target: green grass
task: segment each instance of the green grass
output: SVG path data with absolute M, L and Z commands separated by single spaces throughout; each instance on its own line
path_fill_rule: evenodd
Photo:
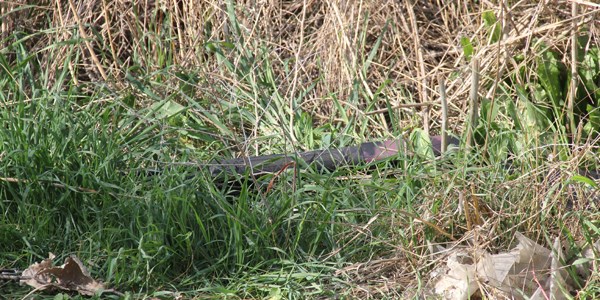
M 567 147 L 576 131 L 569 129 L 563 108 L 567 87 L 560 83 L 566 73 L 557 53 L 541 49 L 537 69 L 520 69 L 504 76 L 498 84 L 495 98 L 482 100 L 480 123 L 475 135 L 479 145 L 472 154 L 457 148 L 441 159 L 433 159 L 423 143 L 414 144 L 416 156 L 398 155 L 397 160 L 321 173 L 308 166 L 278 175 L 272 189 L 266 190 L 273 174 L 256 179 L 240 175 L 238 185 L 222 185 L 211 178 L 204 164 L 216 157 L 232 157 L 238 154 L 266 154 L 345 146 L 384 136 L 418 135 L 418 117 L 390 112 L 390 117 L 357 113 L 374 109 L 384 95 L 374 95 L 357 80 L 348 99 L 323 94 L 332 102 L 330 119 L 316 121 L 319 111 L 304 111 L 305 98 L 322 78 L 298 85 L 292 96 L 281 93 L 294 75 L 294 62 L 273 60 L 268 44 L 246 44 L 243 39 L 205 43 L 201 54 L 220 68 L 213 74 L 202 68 L 185 68 L 175 65 L 169 44 L 171 31 L 163 31 L 164 36 L 148 35 L 138 38 L 159 49 L 134 52 L 121 81 L 77 84 L 68 67 L 84 64 L 79 38 L 68 41 L 70 57 L 61 67 L 53 69 L 42 62 L 42 53 L 29 48 L 26 39 L 15 33 L 0 54 L 0 213 L 0 268 L 22 269 L 55 253 L 58 264 L 74 253 L 91 269 L 91 275 L 134 300 L 152 296 L 171 298 L 178 292 L 189 298 L 268 299 L 345 298 L 379 297 L 399 298 L 406 291 L 423 290 L 433 266 L 428 264 L 426 242 L 443 243 L 450 241 L 440 230 L 459 240 L 467 231 L 465 216 L 457 211 L 459 199 L 475 195 L 495 213 L 488 215 L 490 250 L 505 251 L 511 247 L 516 230 L 548 246 L 556 236 L 564 237 L 576 256 L 584 246 L 577 242 L 593 243 L 600 235 L 600 213 L 581 199 L 570 208 L 564 200 L 568 190 L 554 184 L 555 193 L 539 193 L 548 182 L 540 172 L 550 168 L 546 155 L 555 152 L 564 169 L 584 164 L 598 169 L 598 148 L 577 154 Z M 599 109 L 582 103 L 578 116 L 586 115 L 582 139 L 597 137 Z M 581 71 L 586 87 L 593 89 L 598 79 L 598 48 L 580 58 L 590 67 Z M 358 67 L 365 77 L 382 40 L 368 46 L 361 37 L 362 66 Z M 595 299 L 599 294 L 597 270 L 588 282 L 579 288 L 582 299 Z M 31 289 L 0 282 L 0 293 L 16 298 L 23 298 Z M 391 88 L 411 101 L 407 88 L 384 81 L 379 89 Z M 516 154 L 511 173 L 503 168 L 509 148 Z M 381 278 L 399 278 L 387 292 L 378 283 Z M 235 36 L 241 34 L 232 7 L 228 9 Z M 370 262 L 396 258 L 396 262 L 379 268 Z M 63 44 L 50 44 L 47 49 L 57 56 Z M 406 127 L 398 125 L 397 118 L 410 118 Z M 52 295 L 36 294 L 39 299 L 60 299 Z M 497 42 L 497 29 L 486 23 L 490 31 Z M 579 178 L 575 183 L 580 188 L 590 182 Z M 357 271 L 340 272 L 361 263 Z M 93 298 L 119 298 L 108 293 Z M 561 146 L 542 147 L 554 141 Z M 400 284 L 412 279 L 410 287 Z M 83 298 L 73 294 L 64 298 Z
M 71 254 L 76 254 L 91 267 L 93 276 L 122 292 L 150 294 L 164 290 L 214 295 L 260 296 L 278 292 L 299 298 L 326 291 L 321 287 L 334 281 L 330 272 L 346 260 L 360 259 L 381 246 L 343 237 L 353 231 L 347 224 L 361 224 L 377 211 L 377 200 L 364 198 L 375 191 L 393 198 L 394 181 L 363 187 L 357 182 L 336 181 L 333 174 L 320 174 L 303 170 L 295 180 L 296 192 L 291 187 L 292 174 L 281 175 L 275 188 L 266 195 L 249 186 L 249 179 L 245 179 L 238 194 L 232 194 L 227 187 L 218 187 L 196 161 L 199 157 L 208 160 L 206 153 L 189 150 L 180 131 L 185 127 L 175 124 L 183 120 L 168 120 L 156 116 L 155 107 L 136 109 L 126 103 L 132 95 L 127 91 L 114 91 L 101 86 L 89 86 L 92 92 L 82 92 L 68 86 L 53 91 L 41 88 L 45 83 L 32 79 L 26 70 L 36 66 L 34 57 L 28 57 L 29 61 L 20 66 L 10 66 L 14 79 L 3 83 L 1 97 L 13 99 L 0 114 L 1 121 L 2 183 L 2 246 L 0 257 L 3 266 L 22 269 L 54 252 L 59 262 Z M 345 247 L 337 256 L 346 258 L 323 262 L 318 259 L 341 245 Z M 160 175 L 145 176 L 147 169 L 161 169 Z M 17 293 L 26 294 L 28 289 L 23 288 Z

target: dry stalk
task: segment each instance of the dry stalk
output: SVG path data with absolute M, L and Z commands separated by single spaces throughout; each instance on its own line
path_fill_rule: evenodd
M 104 81 L 108 81 L 108 78 L 100 61 L 96 55 L 89 38 L 87 34 L 80 18 L 73 2 L 73 0 L 68 0 L 70 8 L 72 12 L 78 26 L 80 34 L 84 40 L 85 45 L 88 51 L 90 56 L 96 67 L 98 71 L 101 75 Z
M 394 108 L 411 108 L 412 102 L 429 103 L 435 92 L 428 87 L 440 73 L 446 80 L 447 116 L 448 130 L 463 132 L 464 117 L 470 109 L 469 98 L 470 84 L 474 82 L 459 42 L 461 37 L 469 37 L 475 44 L 480 65 L 482 95 L 491 99 L 507 75 L 525 65 L 535 65 L 534 40 L 542 41 L 551 49 L 567 49 L 572 42 L 574 26 L 581 27 L 592 20 L 598 4 L 583 0 L 542 2 L 483 1 L 477 11 L 466 1 L 419 0 L 408 3 L 389 0 L 371 1 L 308 0 L 285 2 L 269 2 L 256 8 L 252 1 L 242 0 L 234 5 L 244 51 L 257 54 L 267 48 L 265 56 L 271 64 L 278 95 L 285 95 L 286 134 L 294 124 L 293 113 L 299 110 L 310 113 L 317 122 L 344 122 L 333 103 L 333 97 L 344 103 L 343 109 L 347 115 L 367 124 L 369 138 L 380 138 L 391 134 L 383 114 L 389 105 Z M 86 41 L 81 47 L 94 64 L 93 68 L 78 67 L 79 62 L 73 59 L 79 50 L 66 43 L 41 52 L 42 63 L 55 71 L 69 59 L 70 80 L 85 82 L 96 72 L 118 80 L 137 56 L 136 63 L 146 75 L 161 67 L 155 62 L 161 47 L 169 47 L 174 61 L 185 70 L 193 70 L 204 80 L 197 89 L 215 94 L 213 102 L 218 108 L 218 99 L 233 98 L 234 90 L 251 91 L 250 84 L 218 63 L 216 57 L 205 52 L 206 42 L 216 43 L 231 39 L 231 21 L 222 1 L 163 1 L 162 8 L 156 1 L 136 0 L 134 7 L 126 0 L 79 1 L 53 0 L 38 8 L 52 20 L 51 31 L 30 48 L 39 49 L 72 39 L 75 22 Z M 434 133 L 443 114 L 436 103 L 419 108 L 395 110 L 401 127 L 414 126 L 416 112 L 421 112 L 426 127 Z M 483 10 L 493 10 L 502 21 L 503 37 L 500 43 L 486 45 L 489 36 L 478 20 Z M 262 123 L 258 121 L 242 130 L 251 134 L 241 137 L 253 149 L 259 149 Z M 236 105 L 254 106 L 255 119 L 264 119 L 267 108 L 259 106 L 256 97 L 235 97 Z M 365 62 L 376 40 L 381 37 L 381 43 L 366 69 Z M 304 102 L 294 105 L 292 101 L 314 83 L 314 88 L 306 93 Z M 598 29 L 589 25 L 590 39 L 597 39 Z M 576 16 L 568 12 L 573 2 L 581 9 Z M 235 53 L 225 51 L 225 57 L 239 64 Z M 520 65 L 512 58 L 515 53 L 524 55 L 525 59 Z M 217 85 L 228 87 L 226 91 L 214 92 Z M 88 33 L 94 28 L 101 39 Z M 4 11 L 19 6 L 15 5 L 3 6 Z M 42 24 L 37 24 L 40 29 L 48 29 Z M 532 71 L 528 76 L 536 76 Z
M 108 38 L 108 42 L 113 60 L 111 63 L 116 70 L 118 67 L 116 58 L 118 57 L 117 54 L 114 41 L 111 32 L 111 25 L 108 21 L 104 23 L 104 29 L 106 33 Z M 107 0 L 102 0 L 102 11 L 105 19 L 107 20 L 111 20 L 110 16 L 109 15 L 109 10 Z
M 569 120 L 570 130 L 573 135 L 577 134 L 576 133 L 575 121 L 574 112 L 574 104 L 577 91 L 578 80 L 577 65 L 577 45 L 578 35 L 577 22 L 578 8 L 576 2 L 571 2 L 571 10 L 572 20 L 571 24 L 572 28 L 571 39 L 571 80 L 569 90 L 569 94 L 567 104 L 567 111 Z
M 472 57 L 472 75 L 470 99 L 470 105 L 468 117 L 467 122 L 467 127 L 466 148 L 468 151 L 471 147 L 473 142 L 473 138 L 474 130 L 476 129 L 478 120 L 478 97 L 480 70 L 479 61 L 476 57 Z
M 445 153 L 447 149 L 448 127 L 448 106 L 446 96 L 446 90 L 445 81 L 442 75 L 438 75 L 438 80 L 440 92 L 440 96 L 442 109 L 442 113 L 441 136 L 441 153 Z
M 417 103 L 397 104 L 390 108 L 392 109 L 405 108 L 425 107 L 428 107 L 436 104 L 433 102 L 425 102 L 423 103 Z M 388 112 L 388 108 L 384 108 L 380 109 L 371 111 L 365 113 L 365 115 L 370 115 L 379 114 L 383 113 Z
M 420 35 L 417 27 L 417 21 L 415 15 L 414 8 L 415 4 L 409 3 L 406 5 L 409 6 L 407 9 L 410 20 L 412 30 L 413 44 L 415 53 L 417 53 L 417 57 L 419 69 L 419 74 L 420 82 L 418 86 L 421 103 L 425 103 L 429 100 L 428 95 L 427 80 L 425 67 L 425 63 L 423 57 L 423 49 L 421 43 Z M 426 135 L 429 135 L 429 107 L 425 106 L 422 112 L 423 122 L 423 127 Z
M 301 57 L 302 48 L 305 40 L 305 36 L 304 32 L 306 19 L 306 0 L 304 0 L 303 3 L 301 15 L 299 43 L 295 55 L 295 61 L 294 72 L 291 91 L 289 95 L 289 136 L 291 140 L 294 144 L 297 142 L 295 137 L 294 120 L 295 113 L 294 100 L 296 94 L 296 90 L 298 83 L 299 71 L 300 67 Z

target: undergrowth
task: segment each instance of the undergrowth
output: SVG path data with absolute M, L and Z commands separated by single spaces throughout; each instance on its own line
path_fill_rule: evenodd
M 0 268 L 22 269 L 55 253 L 59 262 L 74 253 L 91 269 L 93 275 L 131 300 L 149 297 L 220 298 L 410 298 L 425 293 L 435 262 L 430 261 L 428 243 L 443 244 L 478 232 L 491 252 L 510 249 L 517 231 L 547 246 L 558 236 L 576 253 L 599 238 L 598 189 L 593 177 L 598 168 L 598 132 L 600 128 L 600 63 L 597 10 L 582 4 L 573 20 L 566 0 L 552 7 L 532 0 L 499 6 L 489 3 L 418 1 L 417 5 L 384 1 L 363 2 L 309 1 L 258 6 L 230 1 L 167 1 L 162 5 L 146 1 L 67 1 L 42 1 L 37 5 L 1 3 L 3 23 L 0 56 Z M 392 137 L 416 141 L 410 150 L 389 160 L 322 173 L 307 165 L 276 174 L 234 176 L 228 181 L 216 180 L 208 170 L 213 159 L 341 147 Z M 479 116 L 473 149 L 453 148 L 442 157 L 433 157 L 427 137 L 440 132 L 439 77 L 448 88 L 450 130 L 459 137 L 465 128 L 473 59 L 480 61 Z M 577 285 L 579 299 L 598 298 L 597 269 L 588 282 Z M 24 297 L 30 290 L 2 281 L 0 291 L 10 299 Z M 481 223 L 473 223 L 463 212 L 476 200 L 482 207 Z M 95 298 L 120 298 L 108 292 Z

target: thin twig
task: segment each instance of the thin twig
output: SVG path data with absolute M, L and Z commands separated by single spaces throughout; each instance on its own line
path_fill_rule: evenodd
M 276 179 L 287 169 L 293 166 L 295 169 L 296 165 L 295 161 L 291 161 L 284 165 L 273 177 L 270 181 L 264 194 L 267 195 L 270 191 L 274 185 Z
M 427 106 L 431 106 L 437 104 L 433 102 L 425 102 L 423 103 L 417 103 L 399 104 L 395 105 L 390 109 L 405 108 L 410 108 Z M 375 110 L 363 113 L 366 115 L 370 115 L 384 113 L 388 111 L 388 108 L 384 108 L 376 110 Z
M 535 269 L 534 269 L 530 272 L 532 272 L 533 278 L 535 282 L 538 286 L 542 293 L 542 295 L 546 300 L 550 300 L 550 298 L 546 292 L 544 288 L 544 285 L 541 284 L 537 277 L 535 273 Z
M 456 241 L 456 239 L 452 235 L 433 223 L 418 217 L 415 215 L 411 213 L 401 210 L 397 211 L 397 212 L 404 215 L 409 217 L 430 227 L 439 233 L 447 237 L 452 241 Z
M 600 4 L 587 1 L 579 0 L 568 0 L 570 1 L 574 4 L 579 4 L 595 8 L 600 8 Z

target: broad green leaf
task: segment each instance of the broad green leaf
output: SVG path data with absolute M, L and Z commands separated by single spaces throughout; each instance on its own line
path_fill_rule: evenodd
M 460 41 L 461 45 L 463 49 L 463 52 L 467 61 L 471 61 L 470 60 L 474 52 L 474 48 L 469 38 L 465 37 L 462 37 Z
M 491 159 L 496 162 L 501 163 L 505 161 L 509 154 L 509 144 L 514 144 L 514 139 L 510 133 L 502 134 L 502 133 L 497 136 L 491 138 L 490 147 L 490 153 L 494 153 L 493 154 Z
M 507 101 L 507 112 L 513 121 L 514 125 L 514 128 L 519 131 L 523 131 L 523 127 L 520 120 L 521 119 L 517 112 L 515 104 L 513 101 Z
M 434 155 L 430 138 L 423 130 L 419 129 L 415 129 L 411 134 L 410 138 L 414 148 L 415 154 L 429 159 L 433 159 Z
M 560 62 L 557 54 L 550 50 L 543 50 L 538 56 L 537 61 L 538 65 L 537 72 L 540 83 L 546 93 L 546 95 L 549 99 L 554 107 L 554 109 L 560 111 L 565 104 L 565 102 L 562 83 L 560 77 L 561 76 L 560 69 Z
M 172 117 L 176 115 L 185 110 L 185 107 L 173 101 L 168 100 L 170 101 L 155 103 L 155 104 L 151 106 L 151 110 L 156 112 L 155 113 L 155 117 L 158 119 L 163 119 Z
M 283 298 L 282 293 L 279 287 L 274 287 L 270 289 L 269 294 L 267 299 L 272 300 L 279 300 Z
M 219 118 L 210 112 L 206 111 L 203 111 L 202 114 L 205 118 L 209 120 L 222 134 L 228 137 L 232 137 L 235 136 L 231 130 L 223 123 L 221 122 L 220 118 Z
M 480 115 L 483 120 L 493 122 L 497 116 L 498 115 L 500 106 L 499 103 L 495 103 L 492 107 L 492 102 L 488 99 L 484 98 L 481 100 Z
M 600 101 L 600 88 L 597 83 L 600 76 L 600 49 L 596 47 L 589 50 L 587 54 L 583 57 L 581 65 L 579 69 L 579 74 L 581 78 L 588 93 L 592 95 L 595 101 Z
M 588 121 L 585 129 L 590 133 L 593 131 L 600 132 L 600 107 L 596 107 L 588 104 L 586 107 L 586 110 L 588 114 Z
M 498 42 L 500 40 L 502 32 L 501 31 L 501 27 L 493 11 L 486 11 L 482 13 L 482 18 L 486 27 L 488 31 L 489 38 L 489 42 L 490 44 Z
M 519 85 L 516 88 L 517 94 L 521 103 L 525 108 L 525 112 L 522 116 L 521 121 L 524 130 L 528 129 L 535 128 L 539 131 L 545 131 L 549 127 L 551 122 L 548 117 L 547 108 L 537 105 L 530 100 L 534 100 L 529 98 L 527 88 Z M 540 93 L 544 93 L 543 89 L 539 86 L 533 91 Z M 536 93 L 535 98 L 539 97 Z

